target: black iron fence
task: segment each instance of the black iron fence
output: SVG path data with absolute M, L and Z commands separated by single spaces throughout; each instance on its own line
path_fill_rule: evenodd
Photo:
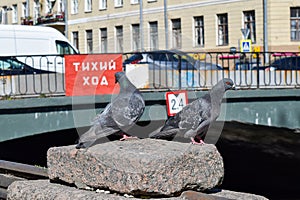
M 151 52 L 127 53 L 123 54 L 123 68 L 128 76 L 137 87 L 143 90 L 185 89 L 198 90 L 209 88 L 224 77 L 228 77 L 234 80 L 237 87 L 243 89 L 268 88 L 296 88 L 300 86 L 300 56 L 294 52 L 285 53 L 273 52 L 255 52 L 251 53 L 229 52 L 201 52 L 197 53 L 193 52 L 167 51 L 155 51 Z M 14 57 L 8 56 L 4 57 L 0 56 L 0 96 L 48 95 L 65 95 L 65 90 L 64 57 L 57 55 L 51 55 L 47 56 L 24 56 Z

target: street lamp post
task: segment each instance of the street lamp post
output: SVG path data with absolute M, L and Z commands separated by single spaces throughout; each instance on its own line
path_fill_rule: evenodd
M 168 23 L 167 8 L 167 0 L 164 0 L 164 15 L 165 31 L 165 47 L 166 49 L 170 48 L 167 46 L 169 46 L 168 41 L 169 40 L 168 35 L 169 35 L 168 30 Z
M 68 0 L 64 0 L 64 14 L 65 28 L 65 35 L 68 39 Z
M 143 0 L 139 0 L 140 4 L 140 42 L 141 50 L 145 49 L 144 48 L 144 42 L 143 27 Z
M 268 50 L 268 18 L 267 14 L 268 16 L 267 4 L 267 0 L 263 0 L 263 45 L 265 54 L 264 56 L 264 60 L 267 65 L 269 63 Z
M 29 4 L 29 0 L 26 0 L 26 4 L 25 13 L 25 17 L 27 20 L 30 14 L 29 13 L 29 8 L 30 8 Z

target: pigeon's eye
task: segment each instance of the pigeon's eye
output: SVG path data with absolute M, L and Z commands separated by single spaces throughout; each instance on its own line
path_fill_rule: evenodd
M 226 85 L 231 85 L 231 83 L 230 82 L 226 82 Z

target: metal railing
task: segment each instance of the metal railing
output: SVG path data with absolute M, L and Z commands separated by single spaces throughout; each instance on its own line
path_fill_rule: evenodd
M 124 67 L 127 72 L 137 73 L 139 68 L 144 67 L 139 77 L 147 80 L 147 83 L 142 84 L 144 87 L 152 89 L 166 89 L 170 88 L 179 89 L 205 89 L 211 87 L 219 80 L 225 77 L 233 79 L 237 87 L 243 89 L 268 88 L 294 88 L 300 86 L 300 55 L 298 58 L 298 53 L 259 52 L 251 53 L 210 52 L 202 53 L 170 51 L 157 51 L 155 52 L 145 52 L 130 54 L 125 54 L 124 63 Z
M 300 86 L 300 58 L 297 53 L 261 52 L 247 53 L 233 52 L 207 52 L 203 53 L 172 51 L 152 51 L 154 52 L 123 53 L 123 68 L 136 86 L 143 90 L 185 89 L 200 90 L 209 88 L 219 80 L 225 77 L 232 78 L 237 87 L 243 89 L 270 88 L 296 88 Z M 0 57 L 0 96 L 48 95 L 65 95 L 64 57 L 57 55 L 50 55 L 48 56 L 36 56 Z
M 16 57 L 8 56 L 0 56 L 0 96 L 13 96 L 36 95 L 64 95 L 65 91 L 65 87 L 64 64 L 64 58 L 59 55 L 52 55 L 46 56 L 20 56 Z

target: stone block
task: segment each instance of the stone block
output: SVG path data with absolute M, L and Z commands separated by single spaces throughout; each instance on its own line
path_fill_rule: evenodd
M 7 200 L 47 200 L 112 200 L 124 200 L 128 199 L 133 200 L 139 200 L 147 198 L 135 198 L 133 197 L 129 198 L 125 195 L 113 194 L 105 192 L 83 190 L 68 186 L 54 183 L 52 183 L 48 180 L 32 180 L 28 181 L 16 181 L 11 184 L 8 188 L 7 193 Z M 178 197 L 161 198 L 149 199 L 156 200 L 250 200 L 268 200 L 261 196 L 250 194 L 230 191 L 224 190 L 220 190 L 215 193 L 211 194 L 207 194 L 199 192 L 191 191 L 185 191 Z
M 53 181 L 62 181 L 69 184 L 84 185 L 94 188 L 102 188 L 117 192 L 135 195 L 168 196 L 178 195 L 181 191 L 188 190 L 195 190 L 202 191 L 213 188 L 220 185 L 223 179 L 224 173 L 223 160 L 221 156 L 214 145 L 207 144 L 203 145 L 195 145 L 170 141 L 150 139 L 143 139 L 139 140 L 119 141 L 109 142 L 93 146 L 87 149 L 75 149 L 75 145 L 50 148 L 47 153 L 48 169 L 49 178 Z
M 127 199 L 134 200 L 138 200 L 135 198 L 128 198 L 124 196 L 113 194 L 100 193 L 96 191 L 91 191 L 78 189 L 74 187 L 70 187 L 65 185 L 50 183 L 49 180 L 32 180 L 30 181 L 17 181 L 11 184 L 8 188 L 7 200 L 42 200 L 40 199 L 47 200 L 129 200 Z M 178 197 L 174 197 L 166 200 L 182 200 Z M 154 199 L 157 200 L 165 200 L 163 199 Z

